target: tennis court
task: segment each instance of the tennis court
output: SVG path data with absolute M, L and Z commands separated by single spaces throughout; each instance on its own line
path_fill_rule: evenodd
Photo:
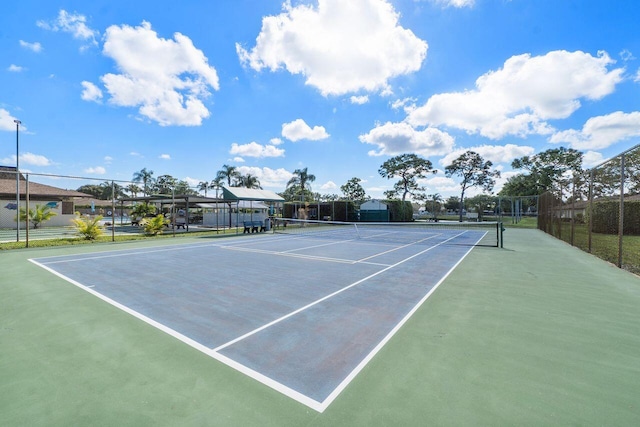
M 490 236 L 496 238 L 496 223 L 479 226 L 432 225 L 417 227 L 370 225 L 356 230 L 353 225 L 289 221 L 285 234 L 268 234 L 193 244 L 38 258 L 31 261 L 111 304 L 141 319 L 239 371 L 320 412 L 327 407 L 470 251 Z
M 156 251 L 184 273 L 176 280 L 181 283 L 196 276 L 178 261 L 198 246 L 199 270 L 212 263 L 213 276 L 202 277 L 211 282 L 222 265 L 206 252 L 235 254 L 248 260 L 237 274 L 240 278 L 253 261 L 251 245 L 271 241 L 276 237 L 264 234 L 230 238 L 184 237 L 146 241 L 4 251 L 0 253 L 0 425 L 14 426 L 120 425 L 125 426 L 191 426 L 214 425 L 246 426 L 499 425 L 637 425 L 640 415 L 637 397 L 640 393 L 640 316 L 640 281 L 637 277 L 538 231 L 508 228 L 504 249 L 474 248 L 321 413 L 211 357 L 210 348 L 196 349 L 34 264 L 28 260 L 81 260 L 96 286 L 87 290 L 98 289 L 126 255 Z M 137 274 L 144 272 L 149 282 L 163 276 L 164 265 L 137 266 L 136 275 L 121 280 L 140 283 Z M 265 271 L 283 283 L 302 283 L 312 277 L 300 268 L 282 277 L 270 267 Z M 233 242 L 251 243 L 248 247 L 221 248 Z M 445 251 L 471 249 L 451 244 Z M 437 248 L 419 256 L 429 259 Z M 101 255 L 116 255 L 109 258 L 88 260 Z M 324 322 L 305 334 L 328 326 Z M 270 243 L 265 250 L 279 252 Z M 305 354 L 291 347 L 291 354 Z M 220 295 L 220 302 L 232 296 Z M 142 258 L 153 259 L 151 252 Z

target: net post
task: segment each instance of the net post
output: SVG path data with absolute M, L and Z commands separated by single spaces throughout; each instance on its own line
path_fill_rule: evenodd
M 358 239 L 361 239 L 362 238 L 359 231 L 358 224 L 356 223 L 354 223 L 355 233 Z

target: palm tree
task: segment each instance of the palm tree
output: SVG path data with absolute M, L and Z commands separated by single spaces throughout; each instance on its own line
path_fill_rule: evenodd
M 131 195 L 131 197 L 137 197 L 137 195 L 141 190 L 142 189 L 138 186 L 134 184 L 130 184 L 126 187 L 126 191 L 128 191 Z
M 218 190 L 223 187 L 223 180 L 224 178 L 222 176 L 218 175 L 217 177 L 213 179 L 209 185 L 209 188 L 217 190 L 216 191 L 216 196 L 214 197 L 218 198 Z
M 308 174 L 306 166 L 304 169 L 296 169 L 293 173 L 294 176 L 289 180 L 287 184 L 287 188 L 292 187 L 296 187 L 302 195 L 304 201 L 305 192 L 310 191 L 310 187 L 307 183 L 315 181 L 316 177 L 312 174 Z
M 29 221 L 33 224 L 33 228 L 36 229 L 40 226 L 40 224 L 51 219 L 53 216 L 57 216 L 55 212 L 51 212 L 49 206 L 36 204 L 35 209 L 29 209 L 27 214 L 26 208 L 21 207 L 19 212 L 20 220 L 25 222 Z
M 248 175 L 241 176 L 239 181 L 240 181 L 242 187 L 253 189 L 262 189 L 259 179 L 255 176 L 250 174 L 246 174 Z
M 145 197 L 147 196 L 150 182 L 152 181 L 153 171 L 144 168 L 139 171 L 134 173 L 133 178 L 133 182 L 143 182 L 143 193 Z
M 204 197 L 207 197 L 207 191 L 210 187 L 211 188 L 209 183 L 205 181 L 200 181 L 197 186 L 197 189 L 204 192 Z
M 217 178 L 221 181 L 226 179 L 228 186 L 231 186 L 233 180 L 239 176 L 239 172 L 237 171 L 237 167 L 224 164 L 222 170 L 217 172 Z
M 125 188 L 118 184 L 110 181 L 106 181 L 99 185 L 102 190 L 101 194 L 100 199 L 105 200 L 120 198 L 125 196 L 124 192 Z

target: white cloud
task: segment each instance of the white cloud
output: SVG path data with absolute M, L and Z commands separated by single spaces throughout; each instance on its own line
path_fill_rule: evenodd
M 237 157 L 232 158 L 233 162 L 238 163 L 243 163 L 245 162 L 244 158 L 237 156 Z
M 50 160 L 44 156 L 28 152 L 20 154 L 20 165 L 48 166 L 52 164 Z M 0 163 L 9 164 L 15 164 L 16 160 L 16 155 L 12 155 L 6 158 L 0 159 Z M 14 128 L 15 131 L 15 125 Z
M 444 7 L 453 7 L 458 8 L 469 7 L 473 7 L 475 3 L 475 0 L 431 0 L 431 2 Z
M 32 51 L 38 53 L 42 51 L 42 45 L 38 42 L 31 43 L 21 40 L 19 40 L 19 42 L 20 46 L 24 48 Z
M 206 181 L 207 180 L 202 180 L 189 177 L 185 177 L 184 179 L 190 187 L 197 187 L 201 181 Z
M 535 150 L 534 147 L 528 146 L 521 146 L 513 144 L 507 144 L 503 146 L 495 145 L 485 145 L 474 147 L 456 149 L 439 160 L 439 163 L 444 166 L 451 164 L 454 160 L 467 151 L 473 151 L 477 153 L 486 161 L 490 161 L 495 164 L 502 163 L 510 164 L 514 159 L 534 154 Z
M 607 115 L 594 117 L 587 120 L 581 130 L 568 130 L 555 133 L 549 140 L 553 143 L 569 143 L 572 148 L 584 150 L 592 149 L 601 149 L 606 148 L 620 141 L 626 140 L 630 138 L 640 136 L 640 112 L 626 113 L 619 111 Z
M 168 154 L 161 154 L 157 157 L 160 159 L 165 160 L 171 160 L 171 156 Z
M 189 38 L 179 33 L 174 33 L 174 40 L 160 38 L 148 22 L 143 22 L 139 27 L 131 27 L 126 25 L 109 27 L 106 32 L 103 53 L 114 60 L 121 74 L 105 74 L 101 79 L 110 95 L 110 103 L 120 106 L 138 107 L 141 115 L 157 122 L 162 126 L 178 125 L 187 126 L 197 126 L 211 114 L 202 101 L 210 95 L 209 88 L 219 89 L 218 75 L 214 67 L 210 66 L 202 51 L 196 48 Z
M 494 194 L 499 192 L 503 187 L 508 180 L 509 179 L 513 177 L 521 174 L 521 172 L 519 171 L 508 171 L 506 172 L 501 172 L 501 173 L 500 177 L 496 178 L 495 179 L 495 184 L 493 190 Z M 481 195 L 482 191 L 480 191 Z
M 44 156 L 35 154 L 28 152 L 20 155 L 20 162 L 24 164 L 28 164 L 38 166 L 47 166 L 51 165 L 51 161 Z
M 9 131 L 14 131 L 14 133 L 16 129 L 16 125 L 14 120 L 19 120 L 10 114 L 6 109 L 0 108 L 0 130 Z M 26 130 L 26 126 L 20 125 L 21 130 Z
M 319 188 L 322 190 L 334 190 L 339 187 L 332 181 L 328 181 Z
M 411 97 L 407 98 L 401 99 L 398 99 L 390 103 L 391 108 L 395 110 L 402 108 L 407 114 L 415 109 L 415 105 L 416 99 Z
M 111 156 L 105 156 L 104 159 L 103 159 L 106 164 L 111 164 L 111 163 L 113 159 Z
M 583 154 L 583 162 L 582 164 L 584 168 L 591 168 L 596 166 L 602 163 L 606 160 L 601 153 L 592 151 L 588 151 Z
M 289 123 L 282 124 L 282 136 L 294 142 L 302 139 L 315 140 L 320 140 L 328 138 L 330 136 L 322 126 L 314 126 L 313 129 L 302 119 L 297 119 Z
M 369 97 L 366 95 L 362 95 L 364 96 L 351 96 L 350 98 L 350 102 L 353 104 L 361 105 L 365 104 L 369 102 Z
M 276 137 L 277 138 L 272 138 L 269 142 L 273 145 L 279 145 L 283 144 L 283 141 L 281 139 Z
M 552 51 L 543 56 L 519 55 L 509 58 L 501 69 L 489 72 L 477 79 L 475 89 L 463 92 L 436 94 L 429 99 L 426 104 L 410 112 L 407 119 L 412 125 L 446 126 L 461 129 L 471 134 L 478 133 L 492 139 L 500 139 L 508 135 L 525 136 L 531 134 L 547 135 L 553 133 L 553 129 L 545 120 L 567 118 L 581 106 L 580 99 L 597 100 L 612 93 L 618 83 L 622 81 L 624 69 L 619 68 L 609 71 L 608 67 L 615 62 L 603 51 L 595 57 L 583 52 Z
M 284 157 L 285 149 L 280 149 L 272 145 L 261 145 L 255 142 L 251 142 L 251 143 L 240 145 L 236 143 L 232 143 L 230 154 L 237 154 L 242 156 L 263 158 L 264 157 Z
M 59 31 L 72 34 L 75 39 L 86 41 L 88 44 L 83 46 L 81 49 L 85 49 L 91 45 L 96 46 L 98 45 L 96 38 L 99 36 L 99 32 L 90 28 L 86 23 L 87 19 L 84 15 L 68 12 L 63 9 L 61 9 L 56 19 L 49 21 L 40 20 L 35 24 L 39 27 L 48 30 L 55 31 Z
M 288 0 L 284 3 L 282 15 L 263 17 L 261 31 L 256 40 L 256 46 L 249 51 L 236 43 L 236 50 L 241 62 L 257 71 L 267 68 L 274 71 L 284 68 L 291 73 L 305 76 L 307 85 L 317 88 L 324 96 L 345 94 L 361 91 L 383 91 L 389 88 L 389 79 L 419 70 L 426 55 L 428 44 L 415 36 L 413 32 L 398 25 L 399 15 L 387 0 L 318 0 L 317 6 L 303 4 L 293 7 Z
M 98 166 L 96 167 L 89 167 L 83 171 L 90 174 L 103 175 L 106 173 L 106 169 L 104 167 Z
M 406 122 L 396 123 L 389 122 L 377 126 L 366 134 L 358 136 L 361 142 L 377 146 L 378 150 L 369 152 L 369 156 L 395 155 L 410 152 L 422 155 L 426 157 L 437 155 L 442 155 L 451 151 L 454 145 L 454 138 L 448 134 L 435 128 L 427 128 L 423 130 L 416 130 Z
M 277 169 L 273 169 L 266 167 L 263 168 L 257 167 L 240 166 L 237 171 L 244 175 L 249 174 L 257 177 L 260 181 L 262 187 L 273 187 L 282 189 L 287 182 L 293 177 L 293 174 L 282 168 Z
M 441 172 L 438 172 L 438 174 L 430 178 L 418 180 L 420 184 L 425 186 L 428 192 L 448 193 L 460 191 L 460 187 L 458 183 L 452 179 L 441 175 Z
M 634 55 L 627 49 L 623 49 L 619 54 L 622 60 L 626 62 L 631 60 L 635 60 L 636 59 Z
M 92 101 L 96 102 L 102 99 L 103 95 L 102 91 L 94 84 L 90 82 L 86 81 L 82 81 L 81 84 L 83 86 L 83 90 L 81 95 L 81 99 L 88 101 Z
M 13 64 L 11 64 L 7 69 L 8 71 L 13 72 L 21 72 L 26 70 L 24 67 Z

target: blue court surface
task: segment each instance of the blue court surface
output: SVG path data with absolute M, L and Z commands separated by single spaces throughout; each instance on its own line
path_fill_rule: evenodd
M 387 243 L 362 239 L 337 240 L 324 237 L 263 234 L 220 239 L 204 239 L 188 244 L 32 259 L 34 263 L 251 377 L 320 412 L 325 409 L 420 306 L 473 247 L 465 245 L 450 245 L 451 236 L 439 231 L 411 243 Z M 454 235 L 478 241 L 484 232 L 464 231 Z

